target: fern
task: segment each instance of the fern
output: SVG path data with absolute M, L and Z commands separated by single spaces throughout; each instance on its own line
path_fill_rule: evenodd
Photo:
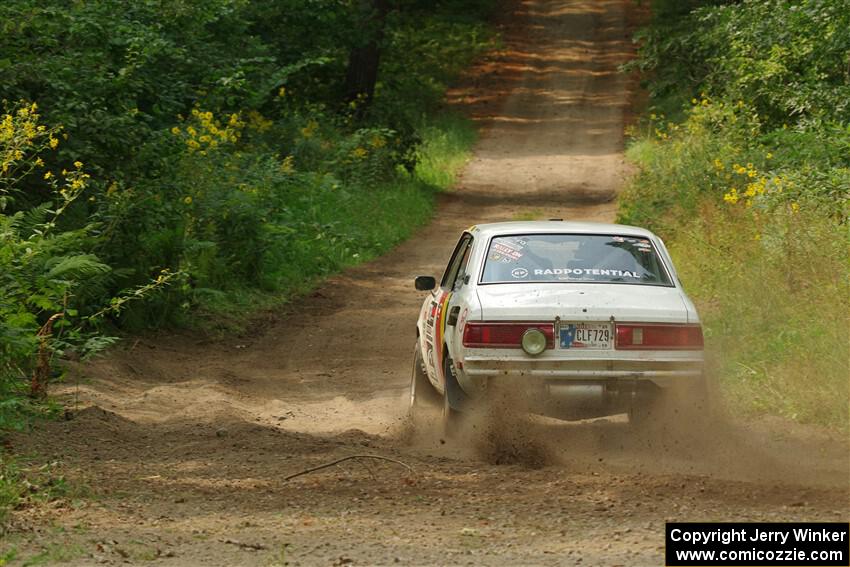
M 49 214 L 53 205 L 51 202 L 46 202 L 33 207 L 25 212 L 23 217 L 20 222 L 19 229 L 19 234 L 30 234 L 35 233 L 45 225 Z
M 49 269 L 47 276 L 52 279 L 84 279 L 108 273 L 112 270 L 108 265 L 101 263 L 97 257 L 91 254 L 80 254 L 78 255 L 53 258 L 46 265 Z
M 0 215 L 0 241 L 4 242 L 9 241 L 16 240 L 19 238 L 21 223 L 22 225 L 24 214 L 22 210 L 12 215 Z

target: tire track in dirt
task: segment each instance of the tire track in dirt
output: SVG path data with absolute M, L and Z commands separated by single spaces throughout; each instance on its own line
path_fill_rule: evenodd
M 532 423 L 523 442 L 543 444 L 555 453 L 555 463 L 535 470 L 521 464 L 494 466 L 466 448 L 434 442 L 412 446 L 399 434 L 403 429 L 415 320 L 422 297 L 411 288 L 416 274 L 439 274 L 460 231 L 469 224 L 527 216 L 612 221 L 617 206 L 613 201 L 627 171 L 622 158 L 624 116 L 628 109 L 628 81 L 616 68 L 632 54 L 628 23 L 635 8 L 622 0 L 523 0 L 504 19 L 505 48 L 477 66 L 450 95 L 450 101 L 480 123 L 482 136 L 455 192 L 441 196 L 435 221 L 386 256 L 342 273 L 245 336 L 220 342 L 187 335 L 145 338 L 78 372 L 84 378 L 67 392 L 81 405 L 70 421 L 49 424 L 12 440 L 18 450 L 54 457 L 74 483 L 88 486 L 94 495 L 75 505 L 18 512 L 9 541 L 25 552 L 56 541 L 80 546 L 76 564 L 157 562 L 166 565 L 358 565 L 385 564 L 660 565 L 664 520 L 847 520 L 847 442 L 822 432 L 776 421 L 743 426 L 718 423 L 710 434 L 673 428 L 637 436 L 616 419 L 580 424 Z M 350 463 L 283 483 L 284 475 L 350 454 L 370 452 L 401 459 L 417 469 L 414 477 L 390 463 Z

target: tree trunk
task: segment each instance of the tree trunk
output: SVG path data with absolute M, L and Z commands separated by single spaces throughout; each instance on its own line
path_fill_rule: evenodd
M 360 0 L 359 4 L 360 20 L 360 29 L 364 38 L 350 50 L 345 87 L 345 101 L 350 102 L 358 101 L 357 109 L 360 110 L 368 105 L 373 97 L 378 77 L 379 62 L 384 25 L 389 8 L 389 0 Z

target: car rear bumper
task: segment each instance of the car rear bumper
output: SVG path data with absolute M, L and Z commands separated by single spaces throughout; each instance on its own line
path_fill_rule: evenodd
M 520 356 L 467 356 L 462 362 L 460 370 L 475 383 L 490 378 L 510 376 L 517 377 L 526 377 L 560 381 L 606 381 L 614 379 L 648 380 L 663 388 L 682 380 L 702 378 L 704 363 L 702 355 L 678 353 L 674 356 L 661 357 L 577 358 L 546 358 L 536 359 Z
M 584 351 L 572 350 L 568 352 L 552 349 L 533 357 L 517 349 L 467 349 L 462 359 L 456 363 L 456 375 L 463 390 L 472 398 L 488 397 L 495 391 L 508 395 L 503 398 L 513 405 L 523 404 L 528 411 L 565 419 L 579 419 L 626 412 L 633 407 L 649 403 L 665 390 L 699 388 L 704 385 L 704 359 L 702 351 L 632 351 L 624 350 Z
M 483 367 L 468 367 L 466 376 L 458 375 L 462 388 L 474 399 L 490 399 L 494 392 L 509 404 L 512 409 L 568 420 L 598 417 L 629 412 L 633 408 L 651 404 L 666 390 L 700 391 L 704 387 L 702 367 L 696 363 L 692 366 L 682 366 L 676 369 L 636 368 L 618 370 L 586 368 L 520 368 L 502 367 L 497 369 L 490 365 Z

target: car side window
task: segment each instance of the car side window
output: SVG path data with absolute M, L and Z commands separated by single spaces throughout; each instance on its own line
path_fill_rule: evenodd
M 453 279 L 451 288 L 454 292 L 462 286 L 467 273 L 467 268 L 472 247 L 472 238 L 470 238 L 463 252 L 455 278 Z
M 443 289 L 454 289 L 457 281 L 459 272 L 467 257 L 472 237 L 468 234 L 464 234 L 458 243 L 448 264 L 440 284 Z

